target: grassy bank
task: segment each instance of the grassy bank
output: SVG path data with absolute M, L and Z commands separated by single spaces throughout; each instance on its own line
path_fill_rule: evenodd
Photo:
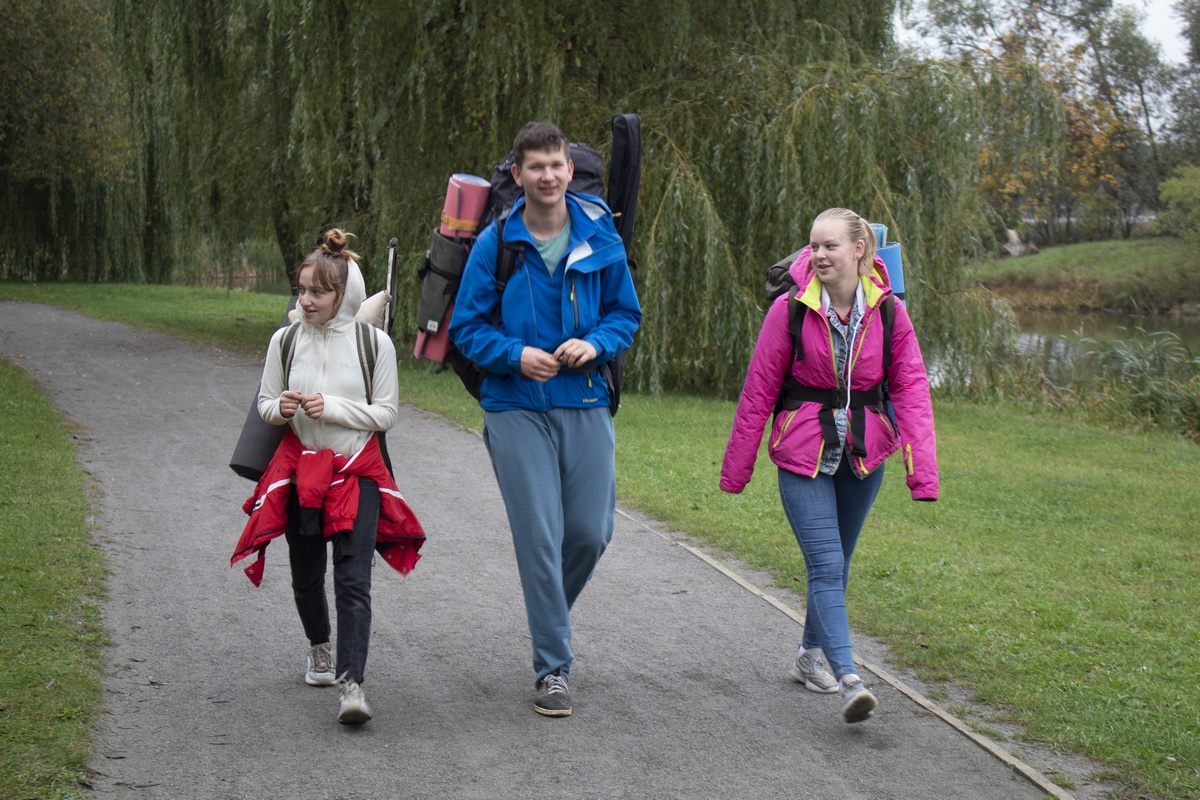
M 1194 664 L 1200 661 L 1200 564 L 1196 518 L 1200 509 L 1200 448 L 1178 437 L 1152 433 L 1114 432 L 996 407 L 937 402 L 942 499 L 934 505 L 908 501 L 898 460 L 893 460 L 859 548 L 850 598 L 852 624 L 887 641 L 898 663 L 925 678 L 966 684 L 1003 719 L 1022 723 L 1030 739 L 1086 754 L 1109 764 L 1109 777 L 1166 800 L 1200 797 L 1200 693 L 1196 689 Z M 803 561 L 780 510 L 772 467 L 761 457 L 757 476 L 743 495 L 727 496 L 715 489 L 734 404 L 709 400 L 629 396 L 617 417 L 619 493 L 622 501 L 772 574 L 778 583 L 803 592 Z M 401 387 L 404 401 L 444 413 L 460 424 L 478 428 L 482 415 L 453 377 L 412 364 L 402 355 Z M 280 312 L 280 298 L 262 299 L 234 292 L 223 312 L 241 317 L 244 330 L 261 330 L 257 344 L 241 335 L 231 349 L 261 353 Z M 208 301 L 176 288 L 173 317 L 180 336 Z M 28 288 L 0 284 L 0 296 L 40 299 Z M 100 313 L 84 286 L 71 296 L 88 313 Z M 122 300 L 132 312 L 125 319 L 138 322 L 138 304 Z M 793 642 L 780 642 L 781 664 Z M 125 288 L 117 296 L 135 296 L 139 290 Z M 201 328 L 222 327 L 200 318 Z
M 993 259 L 977 265 L 978 275 L 983 284 L 1003 295 L 1018 309 L 1110 310 L 1144 313 L 1200 305 L 1200 256 L 1181 240 L 1160 237 L 1152 238 L 1095 242 L 1049 248 L 1035 255 L 1013 259 Z
M 89 542 L 84 481 L 76 465 L 74 445 L 65 421 L 23 371 L 0 360 L 0 434 L 0 647 L 4 654 L 0 682 L 0 797 L 14 799 L 83 797 L 91 731 L 100 705 L 101 645 L 105 635 L 95 598 L 103 591 L 103 560 Z

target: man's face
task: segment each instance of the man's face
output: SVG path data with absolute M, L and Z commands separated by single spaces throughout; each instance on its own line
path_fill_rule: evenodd
M 545 209 L 553 208 L 565 202 L 565 195 L 573 174 L 573 163 L 569 158 L 566 144 L 562 148 L 553 149 L 525 150 L 523 165 L 514 165 L 512 169 L 514 178 L 518 186 L 523 189 L 527 204 L 534 207 Z

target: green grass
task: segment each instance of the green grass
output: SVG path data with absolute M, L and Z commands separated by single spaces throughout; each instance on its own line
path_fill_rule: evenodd
M 75 449 L 65 421 L 21 369 L 0 360 L 0 437 L 0 649 L 5 654 L 0 675 L 0 797 L 14 800 L 83 797 L 91 732 L 100 704 L 101 647 L 105 634 L 96 600 L 103 590 L 102 556 L 90 545 L 84 480 L 75 462 Z
M 951 680 L 971 686 L 977 699 L 997 707 L 1002 718 L 1020 723 L 1033 741 L 1089 755 L 1112 766 L 1120 780 L 1164 798 L 1197 797 L 1200 786 L 1200 699 L 1194 665 L 1200 661 L 1200 538 L 1195 521 L 1200 515 L 1200 448 L 1178 437 L 1162 434 L 1115 433 L 994 407 L 937 403 L 942 499 L 934 504 L 911 502 L 898 459 L 889 460 L 884 486 L 861 539 L 849 599 L 853 625 L 888 642 L 899 664 L 930 680 Z M 741 496 L 721 494 L 716 483 L 735 404 L 711 399 L 627 397 L 615 421 L 618 432 L 618 493 L 623 502 L 771 574 L 777 583 L 803 595 L 805 565 L 779 504 L 774 466 L 761 453 L 755 479 Z M 478 430 L 482 416 L 451 374 L 418 367 L 400 370 L 403 400 L 442 411 L 456 423 Z
M 1200 257 L 1183 241 L 1168 237 L 1104 241 L 1048 248 L 1035 255 L 1014 259 L 992 259 L 977 265 L 978 276 L 985 285 L 1010 298 L 1017 308 L 1088 310 L 1112 309 L 1143 312 L 1169 309 L 1184 303 L 1200 303 Z
M 190 288 L 141 284 L 34 284 L 8 281 L 0 283 L 0 298 L 43 303 L 69 309 L 100 319 L 131 323 L 153 331 L 174 335 L 237 352 L 254 355 L 264 355 L 271 334 L 278 326 L 287 304 L 287 297 L 236 290 Z
M 1200 693 L 1194 671 L 1200 660 L 1200 525 L 1200 448 L 1176 435 L 1112 431 L 1007 408 L 940 401 L 936 404 L 943 497 L 937 504 L 915 503 L 908 498 L 899 461 L 889 462 L 883 488 L 864 532 L 849 596 L 853 625 L 888 642 L 898 664 L 929 680 L 951 680 L 973 688 L 976 698 L 997 708 L 997 719 L 1020 722 L 1031 740 L 1086 754 L 1107 764 L 1106 776 L 1166 800 L 1200 797 Z M 719 467 L 735 406 L 729 402 L 678 397 L 656 398 L 629 395 L 617 417 L 618 490 L 621 501 L 771 574 L 779 584 L 803 593 L 804 563 L 780 508 L 773 466 L 761 456 L 756 478 L 741 496 L 717 491 Z M 478 430 L 483 416 L 452 373 L 436 373 L 401 351 L 401 394 L 404 401 L 445 414 L 458 424 Z M 227 311 L 261 330 L 261 342 L 228 348 L 261 353 L 281 311 L 279 298 L 259 299 L 234 292 Z M 202 306 L 188 289 L 158 290 L 178 312 L 175 332 L 186 336 L 187 322 Z M 135 310 L 138 288 L 125 287 L 120 302 Z M 76 302 L 95 314 L 100 301 L 81 293 Z M 0 283 L 0 297 L 11 296 L 12 286 Z

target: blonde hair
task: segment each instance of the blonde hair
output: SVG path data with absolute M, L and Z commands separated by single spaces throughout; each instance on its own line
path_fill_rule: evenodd
M 863 276 L 869 275 L 874 267 L 874 258 L 877 247 L 874 231 L 866 220 L 853 211 L 845 208 L 830 208 L 822 212 L 815 218 L 814 223 L 830 219 L 843 221 L 846 225 L 847 233 L 852 244 L 860 240 L 864 242 L 864 253 L 858 260 L 858 275 Z
M 323 291 L 335 293 L 339 307 L 347 286 L 349 261 L 359 257 L 355 252 L 345 249 L 350 235 L 336 227 L 326 232 L 319 247 L 307 256 L 295 273 L 297 282 L 302 269 L 310 266 L 314 268 L 311 279 L 314 286 Z

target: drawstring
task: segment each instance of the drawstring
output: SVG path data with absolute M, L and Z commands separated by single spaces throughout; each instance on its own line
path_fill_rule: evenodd
M 848 419 L 850 406 L 853 357 L 853 345 L 859 329 L 865 316 L 865 298 L 860 281 L 856 291 L 855 302 L 859 315 L 854 324 L 850 329 L 848 341 L 848 350 L 845 377 L 846 403 L 844 409 Z

